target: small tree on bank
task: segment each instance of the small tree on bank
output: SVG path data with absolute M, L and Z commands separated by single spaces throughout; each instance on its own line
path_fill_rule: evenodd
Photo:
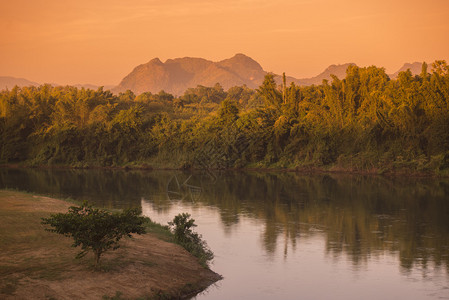
M 198 258 L 200 263 L 207 267 L 208 262 L 214 258 L 214 254 L 209 248 L 206 242 L 203 240 L 201 235 L 193 231 L 193 228 L 197 226 L 194 222 L 196 221 L 191 218 L 190 214 L 186 213 L 181 213 L 174 217 L 173 221 L 169 222 L 168 221 L 169 227 L 174 235 L 175 242 L 182 246 L 189 252 L 193 255 Z
M 53 227 L 45 229 L 74 239 L 73 247 L 81 246 L 82 251 L 75 257 L 80 258 L 85 256 L 90 249 L 94 252 L 95 260 L 95 266 L 98 266 L 101 255 L 106 251 L 110 249 L 115 250 L 119 248 L 118 243 L 123 236 L 131 237 L 131 233 L 141 234 L 145 233 L 145 228 L 144 224 L 148 218 L 141 216 L 141 209 L 129 209 L 122 212 L 111 213 L 105 210 L 94 208 L 85 201 L 80 207 L 72 206 L 67 213 L 52 214 L 49 218 L 42 218 L 42 224 Z

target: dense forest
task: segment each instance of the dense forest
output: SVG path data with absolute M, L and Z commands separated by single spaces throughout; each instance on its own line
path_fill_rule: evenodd
M 336 77 L 319 85 L 305 86 L 287 85 L 285 78 L 278 86 L 273 75 L 268 73 L 259 89 L 254 90 L 244 86 L 231 88 L 226 91 L 218 84 L 213 87 L 198 86 L 187 90 L 182 96 L 176 97 L 163 91 L 156 94 L 147 92 L 136 96 L 130 91 L 116 95 L 102 89 L 94 90 L 44 85 L 37 87 L 16 88 L 0 92 L 0 163 L 33 166 L 189 168 L 216 169 L 241 168 L 316 168 L 332 170 L 361 171 L 379 173 L 401 171 L 411 171 L 445 175 L 449 174 L 449 67 L 445 61 L 435 61 L 429 68 L 425 63 L 420 75 L 413 76 L 410 71 L 401 72 L 395 80 L 390 79 L 383 68 L 350 66 L 343 80 Z

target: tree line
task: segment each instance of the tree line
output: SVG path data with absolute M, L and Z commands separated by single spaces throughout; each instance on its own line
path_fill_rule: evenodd
M 344 80 L 333 76 L 331 81 L 323 80 L 322 85 L 302 86 L 286 85 L 285 76 L 281 84 L 277 84 L 273 74 L 268 74 L 258 89 L 251 89 L 245 86 L 233 87 L 226 91 L 218 84 L 213 87 L 198 86 L 187 90 L 182 96 L 176 97 L 163 91 L 153 94 L 149 92 L 137 95 L 130 91 L 115 95 L 101 88 L 96 90 L 49 86 L 15 88 L 0 92 L 0 163 L 7 164 L 20 163 L 31 166 L 58 165 L 77 167 L 141 166 L 222 169 L 259 167 L 284 168 L 318 168 L 384 172 L 395 170 L 409 170 L 445 174 L 449 173 L 449 66 L 442 60 L 433 62 L 430 68 L 424 62 L 421 74 L 415 76 L 409 71 L 401 72 L 396 79 L 390 79 L 383 68 L 349 66 Z

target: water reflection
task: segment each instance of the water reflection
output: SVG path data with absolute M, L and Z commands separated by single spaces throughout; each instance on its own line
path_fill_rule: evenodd
M 449 268 L 449 183 L 447 179 L 416 179 L 331 175 L 304 175 L 292 173 L 222 173 L 212 179 L 207 173 L 155 172 L 96 170 L 76 170 L 0 169 L 0 188 L 6 187 L 63 197 L 87 199 L 101 206 L 122 208 L 148 205 L 155 211 L 163 212 L 180 203 L 194 207 L 212 207 L 217 209 L 220 221 L 228 234 L 232 234 L 232 228 L 238 226 L 243 218 L 255 220 L 263 224 L 261 239 L 265 253 L 273 258 L 279 252 L 287 258 L 289 251 L 294 252 L 301 240 L 321 235 L 325 238 L 325 251 L 330 259 L 337 259 L 343 255 L 347 256 L 354 266 L 362 266 L 369 259 L 388 254 L 399 257 L 400 264 L 406 274 L 418 267 L 425 275 L 426 270 L 443 268 L 447 272 Z

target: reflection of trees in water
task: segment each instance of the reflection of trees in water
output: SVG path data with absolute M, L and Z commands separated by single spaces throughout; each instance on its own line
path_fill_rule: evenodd
M 360 264 L 368 258 L 387 252 L 399 255 L 402 267 L 410 270 L 415 263 L 425 268 L 431 262 L 438 266 L 443 265 L 449 270 L 449 181 L 445 179 L 391 179 L 380 177 L 317 175 L 309 176 L 292 173 L 222 173 L 215 182 L 200 172 L 193 174 L 188 181 L 190 185 L 201 187 L 201 196 L 194 205 L 207 205 L 219 208 L 222 223 L 228 228 L 238 224 L 242 216 L 256 219 L 264 223 L 262 241 L 267 252 L 273 254 L 281 244 L 285 255 L 288 248 L 294 248 L 301 238 L 316 235 L 317 230 L 326 236 L 327 254 L 338 257 L 345 252 L 355 264 Z M 140 206 L 142 198 L 150 200 L 155 210 L 167 211 L 174 202 L 167 199 L 167 184 L 174 175 L 187 179 L 191 175 L 180 172 L 160 172 L 85 170 L 32 170 L 0 169 L 0 186 L 71 198 L 86 199 L 104 207 L 129 207 Z M 188 203 L 193 203 L 187 198 L 176 200 Z
M 196 202 L 200 200 L 203 189 L 203 174 L 197 174 L 191 173 L 189 174 L 179 173 L 175 174 L 168 180 L 166 188 L 166 193 L 168 200 L 173 201 L 187 201 Z
M 168 179 L 171 174 L 162 174 L 157 177 L 151 172 L 114 170 L 74 170 L 52 169 L 0 169 L 0 187 L 6 187 L 65 198 L 69 197 L 74 199 L 87 200 L 99 206 L 113 208 L 123 208 L 136 207 L 140 206 L 140 202 L 143 195 L 156 200 L 159 198 L 153 191 L 165 190 L 164 180 Z
M 332 255 L 348 254 L 356 265 L 369 258 L 386 252 L 398 253 L 403 267 L 409 269 L 416 263 L 424 267 L 432 260 L 437 266 L 444 265 L 449 269 L 449 210 L 447 180 L 403 179 L 390 179 L 379 177 L 347 176 L 305 176 L 289 173 L 275 174 L 255 174 L 231 174 L 220 178 L 212 191 L 205 191 L 208 206 L 212 204 L 220 208 L 223 223 L 229 226 L 238 222 L 238 215 L 245 215 L 265 221 L 263 242 L 267 252 L 274 253 L 282 237 L 291 244 L 293 250 L 301 236 L 314 235 L 316 229 L 323 229 L 327 237 L 327 252 Z M 284 252 L 288 248 L 284 243 Z

